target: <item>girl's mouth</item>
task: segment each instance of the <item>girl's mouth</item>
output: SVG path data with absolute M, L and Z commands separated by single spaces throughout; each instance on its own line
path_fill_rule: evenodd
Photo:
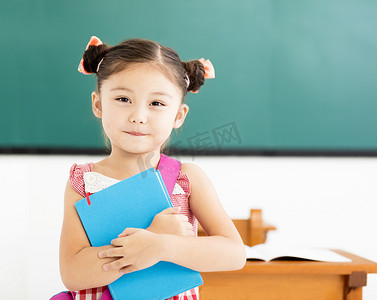
M 127 133 L 134 136 L 144 136 L 147 135 L 139 132 L 138 132 L 125 132 Z

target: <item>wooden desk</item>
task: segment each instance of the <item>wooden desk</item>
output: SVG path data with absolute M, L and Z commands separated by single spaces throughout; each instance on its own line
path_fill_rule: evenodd
M 262 215 L 262 209 L 250 209 L 250 217 L 247 219 L 232 219 L 232 220 L 240 235 L 245 245 L 252 246 L 262 243 L 265 243 L 268 231 L 272 230 L 276 230 L 275 226 L 263 222 Z M 207 235 L 199 223 L 198 226 L 198 236 L 205 236 Z
M 351 258 L 353 262 L 343 263 L 335 263 L 299 260 L 288 260 L 272 261 L 267 263 L 262 261 L 248 261 L 243 269 L 238 271 L 201 273 L 205 284 L 200 287 L 200 300 L 219 299 L 233 299 L 237 300 L 241 299 L 266 300 L 351 300 L 362 299 L 362 287 L 366 285 L 367 273 L 377 273 L 377 263 L 365 259 L 347 252 L 340 250 L 334 249 L 334 251 L 344 256 Z

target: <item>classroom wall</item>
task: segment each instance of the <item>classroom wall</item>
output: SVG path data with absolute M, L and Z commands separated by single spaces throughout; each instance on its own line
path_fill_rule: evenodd
M 223 205 L 231 218 L 248 218 L 249 208 L 262 208 L 264 220 L 276 226 L 278 231 L 269 233 L 267 241 L 273 243 L 285 242 L 289 244 L 343 249 L 377 262 L 377 242 L 374 232 L 377 227 L 377 192 L 375 183 L 377 178 L 377 158 L 346 158 L 244 157 L 194 157 L 182 156 L 177 158 L 184 162 L 192 162 L 204 169 L 214 184 Z M 0 159 L 0 186 L 2 191 L 0 216 L 1 240 L 0 254 L 2 258 L 2 265 L 0 269 L 1 299 L 47 299 L 54 294 L 65 289 L 60 279 L 58 262 L 59 240 L 63 209 L 63 194 L 70 166 L 74 163 L 97 162 L 102 156 L 68 156 L 2 155 Z M 377 299 L 377 275 L 368 275 L 368 286 L 363 289 L 365 300 Z

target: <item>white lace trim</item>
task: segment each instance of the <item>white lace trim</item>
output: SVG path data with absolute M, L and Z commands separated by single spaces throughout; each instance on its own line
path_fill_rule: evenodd
M 121 181 L 101 174 L 96 172 L 85 172 L 83 175 L 84 182 L 85 186 L 85 193 L 95 193 L 108 187 L 116 183 L 120 182 Z M 172 194 L 185 194 L 185 193 L 181 186 L 177 183 L 176 183 L 173 190 Z
M 185 192 L 182 188 L 178 183 L 175 183 L 175 184 L 172 194 L 185 194 Z
M 119 180 L 105 176 L 99 173 L 93 172 L 87 172 L 83 174 L 83 177 L 85 185 L 85 192 L 94 193 L 104 189 L 114 184 L 119 182 Z

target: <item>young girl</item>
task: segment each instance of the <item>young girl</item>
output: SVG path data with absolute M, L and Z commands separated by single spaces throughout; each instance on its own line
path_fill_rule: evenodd
M 182 164 L 171 199 L 174 207 L 167 209 L 156 215 L 151 225 L 146 229 L 125 228 L 124 232 L 109 245 L 101 247 L 91 247 L 75 208 L 75 202 L 85 197 L 86 193 L 93 193 L 152 167 L 156 168 L 160 160 L 162 151 L 169 138 L 172 129 L 181 127 L 190 108 L 183 102 L 188 91 L 196 93 L 207 78 L 214 78 L 214 71 L 211 63 L 202 59 L 183 62 L 175 51 L 156 42 L 143 39 L 130 39 L 112 47 L 103 43 L 96 37 L 92 37 L 87 47 L 79 66 L 79 72 L 86 74 L 97 74 L 97 88 L 92 93 L 92 109 L 95 116 L 101 120 L 103 129 L 111 144 L 111 154 L 99 162 L 72 166 L 66 187 L 64 205 L 64 217 L 60 245 L 60 269 L 63 282 L 70 291 L 78 291 L 75 299 L 87 299 L 88 294 L 92 294 L 92 299 L 99 299 L 107 286 L 124 274 L 149 267 L 160 261 L 167 261 L 202 272 L 221 271 L 241 269 L 245 263 L 245 253 L 243 243 L 231 220 L 223 209 L 213 185 L 201 168 L 191 162 Z M 198 299 L 198 287 L 176 296 L 170 299 Z M 205 237 L 197 237 L 197 220 L 209 236 Z

